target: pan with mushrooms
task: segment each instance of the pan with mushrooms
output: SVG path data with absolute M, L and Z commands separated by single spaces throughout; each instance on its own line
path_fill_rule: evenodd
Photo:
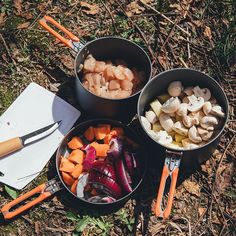
M 212 78 L 196 70 L 179 68 L 166 71 L 159 74 L 146 84 L 139 97 L 138 104 L 138 114 L 141 125 L 153 144 L 159 148 L 163 156 L 158 156 L 158 158 L 165 158 L 165 162 L 158 192 L 154 213 L 158 216 L 166 218 L 170 215 L 179 169 L 179 166 L 183 172 L 185 168 L 197 166 L 211 157 L 211 154 L 218 144 L 220 136 L 226 124 L 228 117 L 228 109 L 229 107 L 227 98 L 220 85 Z M 164 210 L 161 207 L 162 199 L 164 192 L 165 184 L 168 177 L 171 178 L 169 193 L 167 204 Z

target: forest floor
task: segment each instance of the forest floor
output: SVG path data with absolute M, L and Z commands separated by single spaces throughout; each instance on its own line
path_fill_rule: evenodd
M 194 68 L 211 76 L 222 86 L 229 100 L 229 120 L 218 145 L 211 158 L 192 173 L 185 171 L 187 176 L 177 187 L 171 217 L 167 220 L 158 219 L 151 211 L 151 206 L 155 200 L 159 179 L 155 179 L 155 170 L 150 170 L 139 197 L 130 200 L 118 211 L 106 215 L 92 214 L 78 210 L 61 201 L 60 192 L 50 199 L 23 214 L 11 221 L 0 220 L 0 235 L 110 235 L 114 236 L 131 235 L 179 235 L 198 236 L 202 235 L 225 236 L 236 236 L 236 102 L 235 31 L 235 1 L 204 0 L 163 1 L 143 0 L 123 1 L 99 0 L 84 1 L 72 0 L 37 0 L 33 1 L 13 0 L 1 0 L 0 8 L 0 115 L 4 112 L 18 96 L 31 82 L 35 82 L 51 91 L 60 95 L 74 106 L 74 101 L 70 93 L 73 88 L 73 71 L 74 53 L 62 45 L 45 31 L 37 22 L 45 15 L 50 15 L 84 41 L 88 42 L 99 37 L 112 35 L 126 38 L 136 43 L 145 49 L 151 59 L 153 68 L 153 76 L 165 70 L 180 67 Z M 49 179 L 54 163 L 52 159 L 39 176 L 22 191 L 17 191 L 2 184 L 0 186 L 0 207 L 17 196 L 26 192 Z M 68 90 L 67 95 L 63 95 L 64 90 Z

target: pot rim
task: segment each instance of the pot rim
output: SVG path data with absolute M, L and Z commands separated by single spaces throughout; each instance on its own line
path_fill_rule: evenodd
M 148 82 L 143 88 L 139 96 L 137 105 L 138 117 L 140 123 L 142 128 L 147 135 L 156 143 L 166 149 L 169 150 L 176 152 L 189 152 L 193 151 L 198 150 L 207 146 L 213 143 L 216 139 L 220 137 L 228 121 L 229 117 L 229 103 L 226 95 L 224 91 L 218 82 L 212 78 L 212 77 L 205 73 L 195 69 L 189 68 L 183 68 L 179 67 L 181 68 L 176 68 L 167 70 L 160 73 L 155 76 L 150 80 Z M 205 144 L 199 147 L 191 149 L 176 149 L 169 147 L 164 146 L 164 145 L 159 143 L 152 138 L 145 129 L 141 121 L 140 109 L 139 108 L 140 100 L 142 95 L 145 91 L 153 82 L 153 81 L 157 79 L 164 74 L 176 71 L 176 70 L 189 71 L 193 71 L 203 75 L 209 77 L 213 84 L 214 82 L 216 86 L 218 86 L 222 93 L 225 98 L 227 110 L 227 112 L 225 111 L 226 116 L 224 120 L 224 124 L 219 132 L 215 137 Z
M 130 98 L 134 97 L 140 93 L 145 86 L 150 80 L 152 76 L 152 64 L 150 59 L 148 55 L 144 49 L 136 43 L 124 38 L 116 36 L 103 36 L 105 37 L 100 37 L 91 41 L 85 43 L 84 47 L 79 51 L 78 51 L 74 60 L 74 71 L 76 78 L 84 89 L 90 94 L 98 98 L 110 101 L 115 101 L 126 100 Z M 150 73 L 143 87 L 135 93 L 130 96 L 126 98 L 114 99 L 107 98 L 95 95 L 84 87 L 78 75 L 77 70 L 76 62 L 79 55 L 85 48 L 96 41 L 102 40 L 106 39 L 116 39 L 125 41 L 139 48 L 146 57 L 148 60 L 150 67 Z
M 56 154 L 56 166 L 57 174 L 61 182 L 66 190 L 72 195 L 83 202 L 87 204 L 93 204 L 101 206 L 104 205 L 104 206 L 109 205 L 109 207 L 112 203 L 112 205 L 121 203 L 127 199 L 130 199 L 131 197 L 137 190 L 143 182 L 147 169 L 147 158 L 144 157 L 147 156 L 143 153 L 144 158 L 143 156 L 145 166 L 144 167 L 140 179 L 134 189 L 130 193 L 126 194 L 121 198 L 120 198 L 113 202 L 109 203 L 93 203 L 86 200 L 77 196 L 76 194 L 72 193 L 63 180 L 59 170 L 59 166 L 57 162 L 60 157 L 60 150 L 65 141 L 66 141 L 75 130 L 80 128 L 82 126 L 87 125 L 89 128 L 89 125 L 93 123 L 103 122 L 115 123 L 129 130 L 130 133 L 136 134 L 136 132 L 131 128 L 127 125 L 119 121 L 111 119 L 101 118 L 94 118 L 96 119 L 91 119 L 84 121 L 80 123 L 74 127 L 65 135 L 58 148 Z M 141 141 L 139 137 L 138 140 L 141 144 Z M 136 137 L 138 137 L 137 134 Z

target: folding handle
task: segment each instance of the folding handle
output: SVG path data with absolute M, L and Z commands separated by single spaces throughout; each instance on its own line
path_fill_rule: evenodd
M 0 143 L 0 157 L 6 156 L 7 155 L 20 149 L 24 147 L 23 146 L 21 138 L 17 137 L 16 137 Z
M 175 167 L 170 173 L 168 166 L 168 165 L 165 164 L 163 168 L 162 175 L 158 192 L 157 197 L 156 204 L 154 209 L 154 213 L 159 217 L 163 217 L 165 219 L 169 217 L 171 210 L 176 187 L 177 180 L 179 171 L 179 167 Z M 164 211 L 162 209 L 162 204 L 164 192 L 166 181 L 169 176 L 171 177 L 171 183 L 169 191 L 168 199 L 166 207 Z
M 60 41 L 68 47 L 74 50 L 75 50 L 75 47 L 72 42 L 78 42 L 80 41 L 79 38 L 69 31 L 66 28 L 61 25 L 51 17 L 49 16 L 44 16 L 43 18 L 39 20 L 39 24 L 51 34 L 57 38 Z M 60 30 L 64 33 L 70 38 L 68 39 L 67 39 L 61 35 L 48 25 L 47 22 L 49 22 Z
M 52 193 L 45 191 L 47 192 L 43 192 L 46 186 L 46 184 L 45 183 L 38 186 L 29 192 L 26 193 L 7 204 L 2 207 L 1 212 L 2 212 L 5 219 L 10 219 L 16 216 L 30 208 L 37 204 L 41 202 L 52 195 Z M 38 193 L 40 193 L 40 195 L 38 197 L 24 205 L 19 207 L 12 211 L 11 210 L 10 212 L 11 208 L 25 200 L 34 195 Z

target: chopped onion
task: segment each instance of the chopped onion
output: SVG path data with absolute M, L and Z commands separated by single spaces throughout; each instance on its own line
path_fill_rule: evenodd
M 95 189 L 115 198 L 116 199 L 120 198 L 122 195 L 122 191 L 119 185 L 111 178 L 96 171 L 91 171 L 89 175 L 89 179 L 88 181 Z
M 113 179 L 116 180 L 116 176 L 114 168 L 110 163 L 103 161 L 95 161 L 92 166 L 91 169 L 92 170 L 96 171 Z
M 83 150 L 86 152 L 85 160 L 84 158 L 83 165 L 83 169 L 86 171 L 90 170 L 91 167 L 96 157 L 96 152 L 95 148 L 89 145 L 87 145 L 84 147 L 80 149 Z
M 128 193 L 132 192 L 132 188 L 129 183 L 129 179 L 128 178 L 130 177 L 127 177 L 127 170 L 126 172 L 124 164 L 122 160 L 123 159 L 117 159 L 116 162 L 116 171 L 117 179 L 118 183 L 122 186 L 126 193 L 127 191 Z
M 120 157 L 122 153 L 124 145 L 123 141 L 119 138 L 117 137 L 115 137 L 111 139 L 109 144 L 110 146 L 110 148 L 107 153 L 109 157 L 116 159 Z

